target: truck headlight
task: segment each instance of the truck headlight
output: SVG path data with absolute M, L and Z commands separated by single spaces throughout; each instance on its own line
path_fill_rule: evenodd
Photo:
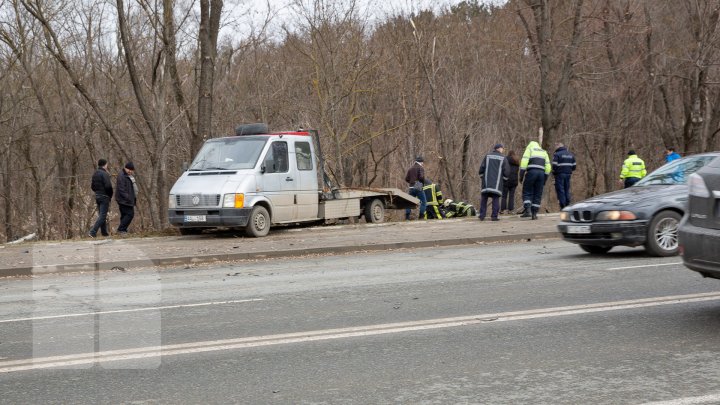
M 168 203 L 168 208 L 171 209 L 175 209 L 177 205 L 176 204 L 176 196 L 170 193 Z
M 240 193 L 234 194 L 225 194 L 223 200 L 223 208 L 244 208 L 244 194 Z
M 597 215 L 596 220 L 599 221 L 608 221 L 629 220 L 633 220 L 637 219 L 635 214 L 629 211 L 602 211 Z

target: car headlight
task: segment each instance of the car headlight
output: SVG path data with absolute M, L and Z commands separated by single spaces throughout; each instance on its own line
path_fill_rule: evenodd
M 234 194 L 225 194 L 223 200 L 223 208 L 244 208 L 244 194 L 240 193 Z
M 597 215 L 596 220 L 599 221 L 610 221 L 629 220 L 633 220 L 637 219 L 636 215 L 629 211 L 602 211 Z
M 170 194 L 169 197 L 168 204 L 168 208 L 171 209 L 175 209 L 176 207 L 176 199 L 175 195 Z
M 563 221 L 568 221 L 570 218 L 570 212 L 566 211 L 562 211 L 561 213 L 560 211 L 560 220 Z

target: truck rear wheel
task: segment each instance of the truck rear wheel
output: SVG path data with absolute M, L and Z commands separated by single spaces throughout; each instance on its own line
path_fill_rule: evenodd
M 252 209 L 248 223 L 246 226 L 245 231 L 248 236 L 257 237 L 265 237 L 269 232 L 271 223 L 271 219 L 267 209 L 262 206 L 256 206 Z
M 384 221 L 385 215 L 385 208 L 382 200 L 376 198 L 365 204 L 364 211 L 364 216 L 367 223 L 380 223 Z

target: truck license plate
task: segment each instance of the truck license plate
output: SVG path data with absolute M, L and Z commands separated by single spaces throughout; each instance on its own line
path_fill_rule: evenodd
M 206 215 L 186 215 L 185 218 L 185 222 L 206 222 Z
M 589 234 L 591 233 L 591 229 L 589 225 L 584 225 L 582 226 L 568 226 L 567 229 L 567 233 L 572 234 Z

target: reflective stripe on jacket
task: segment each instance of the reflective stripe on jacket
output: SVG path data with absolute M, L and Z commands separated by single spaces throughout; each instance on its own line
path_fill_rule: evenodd
M 576 167 L 576 160 L 574 155 L 572 152 L 568 151 L 566 147 L 562 146 L 557 149 L 556 150 L 553 156 L 552 163 L 552 171 L 554 175 L 561 174 L 572 174 Z
M 520 167 L 521 173 L 531 169 L 537 169 L 544 170 L 545 174 L 549 175 L 551 172 L 551 165 L 549 156 L 545 150 L 535 141 L 531 141 L 526 148 L 522 157 Z
M 631 155 L 624 161 L 619 179 L 623 180 L 627 178 L 642 178 L 647 174 L 646 169 L 644 161 L 636 155 Z
M 432 183 L 424 186 L 423 191 L 425 194 L 428 206 L 436 206 L 440 205 L 443 200 L 442 192 L 436 184 Z
M 506 180 L 510 170 L 509 163 L 503 154 L 497 151 L 493 151 L 485 156 L 479 170 L 479 174 L 481 177 L 481 193 L 487 193 L 499 195 L 502 195 L 504 180 Z

